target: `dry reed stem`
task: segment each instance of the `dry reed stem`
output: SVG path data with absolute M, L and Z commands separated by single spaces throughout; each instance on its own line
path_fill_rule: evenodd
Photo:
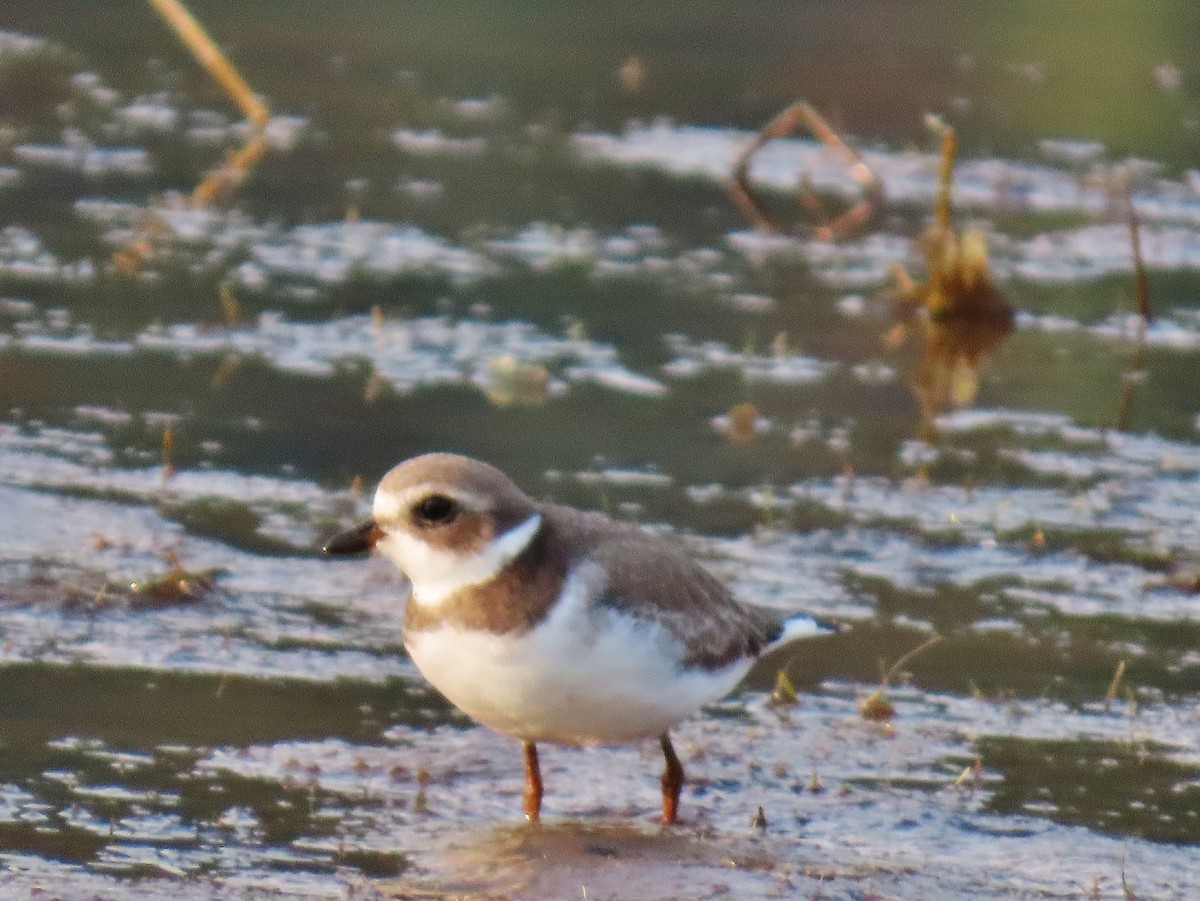
M 952 212 L 951 196 L 953 183 L 953 171 L 956 159 L 957 145 L 955 130 L 945 126 L 942 130 L 941 153 L 938 180 L 938 191 L 935 206 L 936 223 L 939 228 L 947 230 L 951 228 Z
M 1153 320 L 1149 302 L 1148 280 L 1142 252 L 1140 234 L 1140 224 L 1133 200 L 1132 185 L 1126 184 L 1128 219 L 1133 260 L 1134 294 L 1137 309 L 1145 324 Z
M 1125 659 L 1121 659 L 1118 663 L 1113 676 L 1106 691 L 1104 705 L 1105 711 L 1108 712 L 1112 703 L 1116 698 L 1120 686 L 1125 674 L 1127 662 Z
M 166 21 L 197 59 L 255 126 L 262 128 L 269 119 L 269 111 L 205 31 L 180 0 L 148 0 Z
M 267 143 L 259 127 L 255 125 L 255 130 L 243 146 L 229 155 L 223 164 L 210 170 L 192 192 L 189 202 L 195 207 L 203 207 L 232 190 L 244 181 L 250 168 L 266 151 Z
M 1140 234 L 1140 224 L 1133 201 L 1132 187 L 1126 183 L 1127 215 L 1133 263 L 1133 285 L 1135 306 L 1139 315 L 1134 352 L 1123 375 L 1120 397 L 1114 423 L 1116 429 L 1123 430 L 1127 427 L 1137 389 L 1142 381 L 1140 377 L 1144 370 L 1147 327 L 1152 318 L 1149 297 L 1149 285 L 1142 252 Z
M 907 270 L 900 263 L 892 263 L 889 268 L 889 272 L 896 283 L 899 293 L 904 296 L 916 296 L 920 289 Z
M 896 712 L 886 693 L 892 678 L 908 663 L 923 653 L 941 643 L 945 638 L 940 635 L 935 635 L 903 655 L 882 674 L 879 687 L 864 699 L 859 706 L 859 712 L 865 719 L 889 721 L 895 717 Z
M 880 687 L 885 688 L 889 686 L 892 678 L 907 664 L 917 657 L 944 641 L 944 635 L 935 635 L 920 645 L 910 650 L 901 657 L 883 674 Z
M 838 158 L 862 191 L 862 198 L 847 211 L 829 221 L 815 227 L 813 234 L 817 239 L 829 241 L 841 239 L 857 232 L 863 228 L 883 199 L 882 183 L 858 152 L 851 148 L 809 103 L 799 102 L 788 107 L 765 125 L 735 161 L 729 185 L 731 199 L 756 229 L 775 234 L 785 234 L 785 229 L 767 211 L 758 193 L 750 183 L 749 169 L 753 156 L 768 142 L 806 129 Z M 820 203 L 807 185 L 801 182 L 797 197 L 802 208 L 821 214 Z
M 175 474 L 175 468 L 173 459 L 174 445 L 174 430 L 169 426 L 164 428 L 162 440 L 162 451 L 161 484 L 165 488 L 167 482 Z
M 227 325 L 231 326 L 237 326 L 243 322 L 245 317 L 243 307 L 227 283 L 223 282 L 218 286 L 218 298 L 222 313 Z
M 208 171 L 190 195 L 190 203 L 196 207 L 206 206 L 244 181 L 248 170 L 264 153 L 267 147 L 264 131 L 270 116 L 269 110 L 200 24 L 180 0 L 148 0 L 197 60 L 232 100 L 252 126 L 245 143 L 227 157 L 224 163 Z M 113 260 L 118 271 L 127 274 L 135 273 L 143 261 L 151 256 L 156 239 L 168 228 L 161 218 L 152 215 L 129 243 L 114 255 Z

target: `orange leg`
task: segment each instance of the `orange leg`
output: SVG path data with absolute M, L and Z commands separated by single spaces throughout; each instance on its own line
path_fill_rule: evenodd
M 539 765 L 538 754 L 535 743 L 531 741 L 523 742 L 525 779 L 524 806 L 524 814 L 526 819 L 532 822 L 538 821 L 543 793 L 543 785 Z
M 659 740 L 667 763 L 661 778 L 662 796 L 662 820 L 664 824 L 671 824 L 677 821 L 678 804 L 685 776 L 683 768 L 675 752 L 668 734 L 664 733 Z

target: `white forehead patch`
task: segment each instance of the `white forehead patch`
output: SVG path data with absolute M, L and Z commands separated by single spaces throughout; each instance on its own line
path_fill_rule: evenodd
M 397 494 L 385 489 L 381 486 L 376 492 L 373 501 L 373 517 L 377 523 L 384 523 L 398 519 L 408 506 L 403 502 L 408 493 Z
M 387 531 L 376 545 L 383 554 L 393 561 L 412 583 L 412 602 L 425 606 L 437 606 L 462 589 L 488 581 L 519 555 L 536 535 L 541 525 L 541 515 L 535 513 L 522 523 L 495 537 L 477 553 L 467 553 L 452 551 L 432 546 L 410 531 L 399 528 Z M 376 499 L 376 522 L 387 522 L 379 515 L 378 495 Z

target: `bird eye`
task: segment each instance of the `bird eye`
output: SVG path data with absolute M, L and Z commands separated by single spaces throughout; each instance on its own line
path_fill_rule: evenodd
M 453 499 L 444 495 L 434 494 L 424 498 L 414 506 L 413 511 L 416 519 L 422 524 L 430 525 L 439 524 L 448 524 L 456 518 L 460 511 L 460 505 Z

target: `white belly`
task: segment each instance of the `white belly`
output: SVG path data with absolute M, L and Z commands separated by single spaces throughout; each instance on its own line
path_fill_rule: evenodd
M 446 627 L 410 633 L 404 641 L 412 659 L 430 683 L 470 717 L 502 733 L 524 740 L 539 740 L 578 744 L 627 742 L 660 735 L 704 704 L 722 697 L 738 683 L 753 662 L 746 658 L 716 671 L 678 668 L 682 645 L 663 629 L 609 610 L 591 611 L 570 585 L 545 621 L 523 636 L 504 635 Z

